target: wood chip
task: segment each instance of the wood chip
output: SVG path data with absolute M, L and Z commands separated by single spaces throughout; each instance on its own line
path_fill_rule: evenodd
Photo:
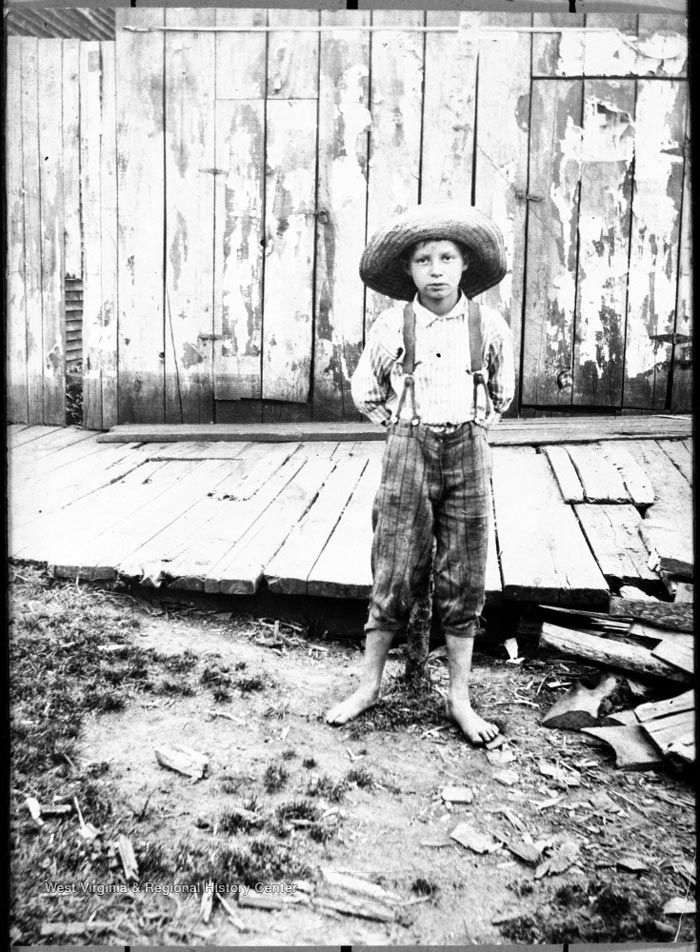
M 541 760 L 538 765 L 539 770 L 542 775 L 550 777 L 563 788 L 580 786 L 580 776 L 577 771 L 564 768 Z
M 130 840 L 124 835 L 120 833 L 114 846 L 120 858 L 127 882 L 134 881 L 138 881 L 139 877 L 138 866 L 133 847 Z
M 196 781 L 203 778 L 206 774 L 208 767 L 208 758 L 204 755 L 193 749 L 183 745 L 173 745 L 155 748 L 155 755 L 158 762 L 162 766 L 192 778 Z
M 679 897 L 673 897 L 666 902 L 663 908 L 663 915 L 696 915 L 696 903 L 694 899 Z
M 574 841 L 566 841 L 548 857 L 537 867 L 534 878 L 539 879 L 545 876 L 558 875 L 566 871 L 578 858 L 580 849 L 578 844 Z
M 609 674 L 603 676 L 595 688 L 589 689 L 578 683 L 559 698 L 542 720 L 543 725 L 552 728 L 579 730 L 583 727 L 592 726 L 598 723 L 601 706 L 611 696 L 618 686 L 620 679 L 613 675 Z
M 499 844 L 492 836 L 482 833 L 475 829 L 467 823 L 460 823 L 450 834 L 451 838 L 472 851 L 481 854 L 491 852 L 499 848 Z
M 33 819 L 37 824 L 39 826 L 43 826 L 44 822 L 42 819 L 42 810 L 38 800 L 33 797 L 29 796 L 25 799 L 24 803 Z
M 493 740 L 488 742 L 483 745 L 486 750 L 494 750 L 503 746 L 505 742 L 505 738 L 502 734 L 498 734 Z
M 442 798 L 445 802 L 452 803 L 472 803 L 474 796 L 473 792 L 469 787 L 449 786 L 443 789 L 441 793 Z
M 582 733 L 598 738 L 611 746 L 615 753 L 617 767 L 628 769 L 652 769 L 663 763 L 663 757 L 648 738 L 641 726 L 631 726 L 588 728 L 584 728 Z
M 520 779 L 518 773 L 514 770 L 505 768 L 494 771 L 493 778 L 498 782 L 509 787 L 518 783 Z
M 639 857 L 632 854 L 625 854 L 616 859 L 616 865 L 617 867 L 626 871 L 635 873 L 640 872 L 645 872 L 649 870 L 649 865 Z
M 234 910 L 232 904 L 225 900 L 221 894 L 217 893 L 216 895 L 219 902 L 226 914 L 229 920 L 238 930 L 242 932 L 246 931 L 246 926 Z
M 541 849 L 535 844 L 529 843 L 519 840 L 511 840 L 506 843 L 507 849 L 524 862 L 530 865 L 537 865 L 541 858 Z
M 503 767 L 515 760 L 515 753 L 510 749 L 506 748 L 506 749 L 487 750 L 486 757 L 488 762 L 494 766 Z
M 205 924 L 208 924 L 211 918 L 213 906 L 214 892 L 214 883 L 210 880 L 205 884 L 200 903 L 200 915 Z

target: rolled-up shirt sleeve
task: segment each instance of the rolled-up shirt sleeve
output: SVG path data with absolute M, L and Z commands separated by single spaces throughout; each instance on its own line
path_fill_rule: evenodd
M 508 408 L 513 399 L 515 380 L 512 336 L 509 326 L 500 314 L 492 310 L 489 316 L 490 330 L 487 349 L 488 383 L 488 388 L 494 411 L 500 415 Z
M 370 331 L 367 342 L 351 380 L 351 393 L 357 409 L 371 421 L 380 424 L 390 420 L 391 414 L 386 405 L 392 393 L 390 381 L 390 372 L 396 360 L 400 358 L 403 350 L 401 337 L 382 314 L 375 322 Z

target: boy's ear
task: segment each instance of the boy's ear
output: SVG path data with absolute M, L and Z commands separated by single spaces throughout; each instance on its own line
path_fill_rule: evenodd
M 402 267 L 405 273 L 411 275 L 411 266 L 410 259 L 402 257 L 401 262 Z

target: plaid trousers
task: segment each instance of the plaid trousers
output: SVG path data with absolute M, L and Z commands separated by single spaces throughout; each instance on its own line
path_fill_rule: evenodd
M 383 457 L 381 483 L 373 505 L 372 588 L 366 632 L 376 629 L 402 631 L 406 627 L 415 593 L 425 581 L 430 570 L 433 539 L 437 542 L 433 561 L 434 597 L 444 631 L 457 637 L 474 637 L 485 599 L 485 574 L 491 502 L 490 492 L 491 454 L 484 427 L 467 422 L 454 432 L 439 433 L 421 423 L 398 422 L 390 426 Z

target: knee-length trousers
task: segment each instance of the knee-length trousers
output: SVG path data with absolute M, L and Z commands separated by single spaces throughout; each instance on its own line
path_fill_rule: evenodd
M 435 550 L 433 560 L 434 598 L 444 632 L 458 637 L 474 637 L 485 599 L 485 575 L 491 502 L 490 488 L 491 454 L 484 427 L 467 422 L 454 432 L 440 433 L 424 425 L 400 421 L 390 426 L 383 457 L 381 482 L 373 505 L 372 586 L 368 620 L 365 630 L 403 631 L 406 627 L 415 594 L 430 572 L 434 538 Z

